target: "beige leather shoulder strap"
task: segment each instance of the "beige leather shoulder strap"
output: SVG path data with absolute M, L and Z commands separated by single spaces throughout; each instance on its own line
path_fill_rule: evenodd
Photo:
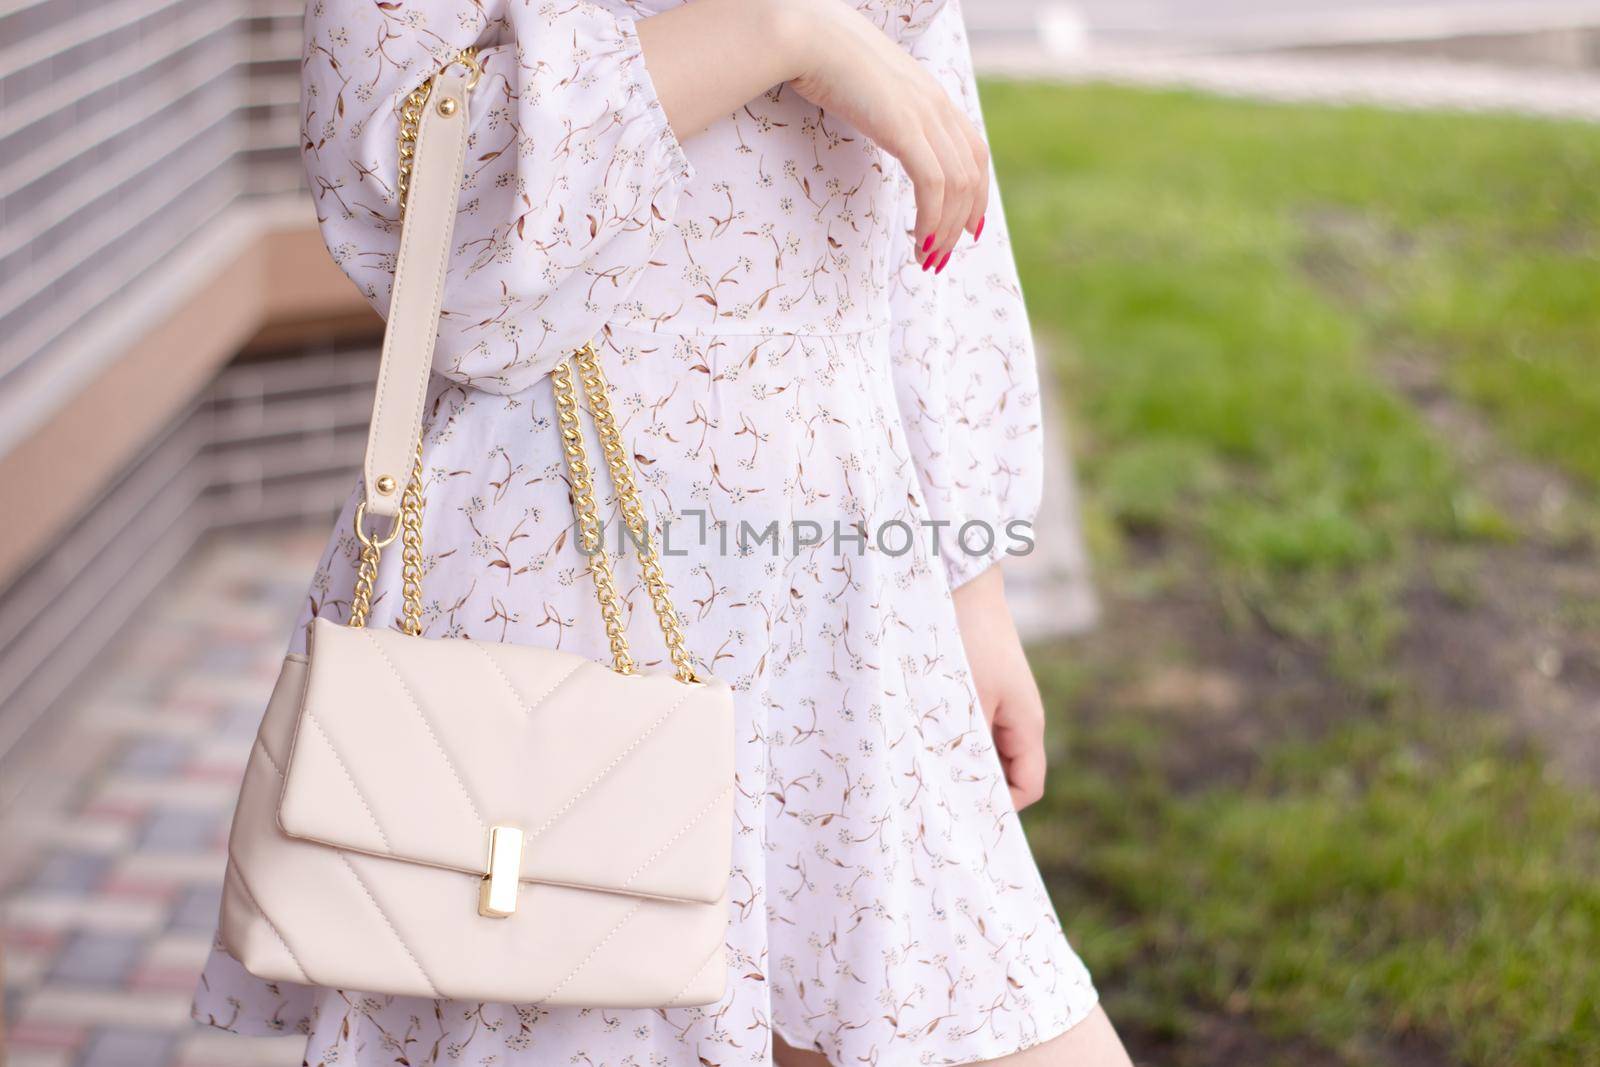
M 452 69 L 439 74 L 421 114 L 384 341 L 364 467 L 366 513 L 394 518 L 400 511 L 402 493 L 409 478 L 421 428 L 425 398 L 435 346 L 469 130 L 469 74 Z

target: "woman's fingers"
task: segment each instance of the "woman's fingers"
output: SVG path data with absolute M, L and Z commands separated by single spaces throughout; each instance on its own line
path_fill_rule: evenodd
M 916 231 L 917 257 L 924 270 L 943 271 L 964 231 L 976 237 L 986 213 L 990 187 L 988 150 L 976 128 L 942 96 L 931 105 L 923 121 L 922 137 L 913 139 L 916 149 L 901 158 L 913 182 L 917 205 Z
M 901 161 L 913 183 L 916 199 L 915 239 L 919 261 L 928 269 L 943 269 L 963 232 L 977 234 L 988 196 L 988 154 L 981 137 L 964 114 L 927 70 L 852 6 L 825 2 L 814 9 L 821 32 L 804 35 L 807 41 L 827 40 L 829 46 L 807 49 L 798 72 L 788 82 L 798 94 L 821 109 L 856 125 L 865 135 Z
M 906 99 L 882 127 L 867 132 L 898 158 L 912 182 L 916 206 L 915 229 L 916 256 L 923 269 L 943 270 L 964 232 L 976 235 L 986 210 L 989 193 L 989 153 L 979 132 L 936 85 L 919 71 L 914 75 Z
M 1047 762 L 1045 743 L 1046 716 L 1041 695 L 1029 669 L 1019 640 L 1014 640 L 1008 649 L 1015 662 L 1004 672 L 1005 688 L 999 699 L 993 729 L 996 748 L 1002 760 L 1008 786 L 1016 807 L 1020 810 L 1040 799 L 1044 794 Z
M 916 212 L 914 235 L 917 245 L 919 261 L 925 261 L 936 252 L 945 196 L 943 169 L 934 150 L 925 137 L 918 134 L 906 139 L 900 160 L 912 182 Z
M 964 229 L 976 240 L 987 212 L 991 191 L 991 173 L 988 147 L 981 134 L 971 120 L 964 115 L 959 115 L 959 126 L 971 154 L 973 163 L 978 173 L 978 183 Z
M 997 751 L 1001 759 L 1009 791 L 1017 809 L 1021 810 L 1043 797 L 1047 764 L 1041 720 L 1037 732 L 1032 727 L 1031 716 L 1025 716 L 1020 723 L 1014 709 L 1002 704 L 995 716 L 994 737 Z
M 928 120 L 927 138 L 935 153 L 942 176 L 942 199 L 938 210 L 939 220 L 936 227 L 934 244 L 929 257 L 925 257 L 925 270 L 930 264 L 936 269 L 945 261 L 960 235 L 968 200 L 971 194 L 971 173 L 962 158 L 966 153 L 965 145 L 954 141 L 936 115 Z

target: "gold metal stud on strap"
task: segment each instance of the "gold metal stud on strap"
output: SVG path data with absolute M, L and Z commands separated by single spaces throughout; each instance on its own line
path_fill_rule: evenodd
M 400 107 L 399 149 L 396 189 L 399 210 L 403 215 L 409 192 L 415 159 L 415 148 L 422 116 L 435 83 L 437 75 L 423 82 L 407 95 Z M 467 48 L 460 51 L 442 66 L 441 70 L 458 65 L 465 67 L 469 73 L 466 88 L 469 92 L 476 87 L 483 72 L 476 48 Z M 454 114 L 458 105 L 452 100 L 449 110 L 445 110 L 441 101 L 440 113 L 448 117 Z

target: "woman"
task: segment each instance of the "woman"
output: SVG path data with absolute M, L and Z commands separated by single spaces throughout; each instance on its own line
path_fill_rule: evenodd
M 477 47 L 482 70 L 425 435 L 427 633 L 569 647 L 603 660 L 605 643 L 575 544 L 547 372 L 587 340 L 600 349 L 656 520 L 671 523 L 666 564 L 698 658 L 735 689 L 740 727 L 728 994 L 707 1010 L 607 1011 L 421 1001 L 260 982 L 218 950 L 202 975 L 195 1017 L 240 1033 L 307 1032 L 307 1063 L 693 1064 L 1126 1064 L 1087 975 L 1063 937 L 1014 813 L 1043 792 L 1043 712 L 1004 599 L 999 563 L 1035 507 L 1039 481 L 1038 389 L 1023 309 L 982 139 L 965 37 L 953 0 L 603 0 L 311 0 L 305 57 L 304 153 L 329 251 L 379 308 L 386 305 L 397 236 L 395 103 L 463 48 Z M 348 509 L 318 571 L 305 617 L 347 614 L 355 556 Z M 392 622 L 399 579 L 387 557 L 371 624 Z M 652 639 L 647 606 L 635 646 Z

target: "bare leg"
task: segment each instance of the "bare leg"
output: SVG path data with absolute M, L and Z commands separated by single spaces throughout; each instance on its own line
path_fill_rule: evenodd
M 1103 1010 L 1097 1006 L 1092 1013 L 1066 1033 L 1032 1048 L 987 1063 L 993 1067 L 1132 1067 L 1131 1061 Z M 774 1058 L 778 1067 L 829 1067 L 829 1061 L 818 1052 L 791 1049 L 774 1035 Z

